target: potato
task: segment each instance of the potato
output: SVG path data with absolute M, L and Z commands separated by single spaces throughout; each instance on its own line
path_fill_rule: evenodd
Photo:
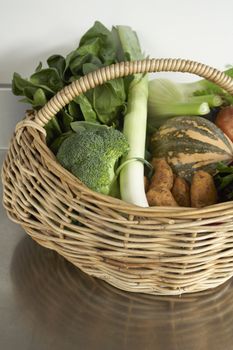
M 151 162 L 151 163 L 155 170 L 155 172 L 151 180 L 150 186 L 149 188 L 157 187 L 166 188 L 169 190 L 171 190 L 173 186 L 174 176 L 173 178 L 173 173 L 171 168 L 165 160 L 166 159 L 159 159 L 153 158 Z
M 200 208 L 217 203 L 217 190 L 216 190 L 213 178 L 210 174 L 204 171 L 200 170 L 195 173 L 192 179 L 190 194 L 191 192 L 191 206 L 193 207 Z
M 178 206 L 178 205 L 173 196 L 171 192 L 171 191 L 166 188 L 156 187 L 150 189 L 149 190 L 146 194 L 149 206 Z
M 172 190 L 172 194 L 174 198 L 179 205 L 180 206 L 186 207 L 190 207 L 191 206 L 190 195 L 190 187 L 187 181 L 184 179 L 178 176 L 175 179 L 174 184 Z

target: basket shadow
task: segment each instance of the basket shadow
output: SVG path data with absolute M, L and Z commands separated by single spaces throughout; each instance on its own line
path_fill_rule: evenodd
M 143 294 L 123 292 L 100 280 L 86 275 L 79 270 L 55 252 L 44 248 L 37 244 L 30 237 L 25 237 L 17 246 L 11 263 L 11 274 L 18 303 L 28 310 L 36 326 L 41 329 L 45 328 L 49 336 L 56 336 L 59 342 L 58 349 L 75 348 L 102 350 L 107 349 L 155 349 L 187 349 L 203 349 L 210 348 L 214 350 L 231 348 L 233 340 L 233 282 L 231 281 L 214 290 L 178 297 L 155 296 Z

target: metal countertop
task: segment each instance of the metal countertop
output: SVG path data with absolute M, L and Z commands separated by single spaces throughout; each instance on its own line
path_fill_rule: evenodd
M 53 350 L 132 350 L 209 350 L 233 350 L 233 279 L 216 289 L 197 294 L 185 295 L 178 297 L 163 297 L 129 293 L 123 292 L 101 281 L 88 276 L 84 274 L 56 253 L 40 246 L 27 236 L 21 227 L 11 222 L 1 205 L 0 217 L 0 350 Z M 4 154 L 2 150 L 0 156 L 1 164 Z M 0 193 L 2 199 L 2 187 Z

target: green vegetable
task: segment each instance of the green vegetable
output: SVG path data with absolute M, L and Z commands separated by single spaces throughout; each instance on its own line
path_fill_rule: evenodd
M 176 83 L 167 79 L 154 79 L 149 82 L 148 113 L 148 125 L 149 131 L 162 125 L 164 121 L 172 117 L 186 115 L 196 115 L 203 116 L 208 114 L 211 108 L 219 107 L 223 104 L 233 103 L 233 97 L 218 86 L 213 83 L 203 79 L 196 82 L 188 83 Z M 233 77 L 233 68 L 226 70 L 226 74 Z
M 82 129 L 79 128 L 76 133 L 70 136 L 64 140 L 59 149 L 57 154 L 57 158 L 61 165 L 72 173 L 91 189 L 94 191 L 109 195 L 116 195 L 117 191 L 117 186 L 115 174 L 118 159 L 128 151 L 129 147 L 128 143 L 124 135 L 119 131 L 111 127 L 109 128 L 105 126 L 92 128 L 84 125 Z
M 15 95 L 24 96 L 23 101 L 31 104 L 33 108 L 37 110 L 44 106 L 55 94 L 68 84 L 89 72 L 116 62 L 118 59 L 116 36 L 113 31 L 109 30 L 97 20 L 92 27 L 83 35 L 77 48 L 64 57 L 60 55 L 52 55 L 47 60 L 47 67 L 43 67 L 41 61 L 35 70 L 35 72 L 27 79 L 22 78 L 19 74 L 15 73 L 13 77 L 12 86 L 12 90 Z M 83 95 L 76 98 L 61 111 L 46 127 L 47 135 L 47 144 L 50 146 L 58 136 L 58 126 L 61 133 L 70 131 L 70 123 L 78 120 L 82 120 L 94 122 L 96 121 L 111 126 L 120 126 L 123 112 L 124 113 L 127 96 L 127 85 L 122 77 L 101 85 Z
M 225 201 L 233 200 L 233 166 L 228 166 L 223 163 L 219 163 L 217 166 L 217 171 L 218 171 L 214 178 L 215 183 L 218 193 L 219 197 L 223 203 L 224 200 Z
M 145 158 L 146 127 L 147 125 L 147 110 L 148 88 L 148 79 L 146 75 L 135 75 L 129 85 L 128 92 L 128 100 L 127 109 L 124 120 L 123 132 L 129 143 L 130 148 L 128 153 L 122 160 L 123 163 L 132 158 Z M 140 161 L 135 161 L 133 162 L 128 162 L 123 168 L 120 174 L 120 188 L 121 198 L 125 201 L 139 206 L 146 207 L 148 206 L 144 185 L 144 164 Z M 126 59 L 135 60 L 143 58 L 139 42 L 136 34 L 130 27 L 124 26 L 117 26 L 117 30 L 122 49 Z

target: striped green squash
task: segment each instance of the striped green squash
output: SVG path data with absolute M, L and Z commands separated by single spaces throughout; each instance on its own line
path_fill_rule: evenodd
M 216 167 L 219 162 L 222 162 L 228 164 L 233 160 L 233 144 L 229 139 L 215 124 L 204 118 L 195 116 L 196 117 L 176 117 L 168 120 L 163 125 L 151 138 L 151 150 L 153 157 L 160 158 L 165 158 L 176 174 L 190 181 L 194 172 L 201 169 L 206 171 L 213 175 L 216 171 Z

